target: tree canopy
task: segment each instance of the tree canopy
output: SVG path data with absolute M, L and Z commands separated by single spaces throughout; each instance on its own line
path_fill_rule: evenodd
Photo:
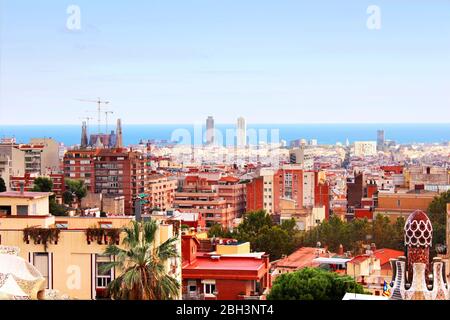
M 38 177 L 34 180 L 34 184 L 32 190 L 32 191 L 37 192 L 52 192 L 53 188 L 53 183 L 51 179 L 47 177 Z M 57 203 L 55 195 L 51 195 L 49 199 L 49 211 L 52 215 L 57 216 L 66 216 L 68 215 L 68 211 L 66 207 Z
M 0 179 L 0 192 L 5 192 L 7 190 L 5 182 L 3 178 L 1 176 Z
M 267 298 L 269 300 L 342 300 L 343 296 L 348 292 L 357 293 L 364 293 L 363 287 L 355 282 L 354 279 L 348 276 L 343 276 L 318 268 L 305 268 L 298 271 L 282 274 L 277 277 Z
M 446 243 L 446 207 L 449 202 L 450 204 L 450 190 L 443 193 L 439 196 L 435 197 L 429 206 L 427 212 L 433 227 L 433 249 L 438 245 L 442 245 Z
M 244 215 L 243 222 L 232 232 L 221 227 L 221 225 L 213 225 L 208 232 L 208 237 L 216 236 L 226 238 L 234 238 L 242 242 L 249 242 L 253 251 L 265 252 L 269 254 L 271 260 L 275 260 L 291 253 L 295 250 L 299 242 L 299 233 L 294 220 L 283 221 L 281 225 L 274 224 L 270 216 L 263 210 L 249 212 Z
M 362 244 L 371 242 L 375 243 L 378 248 L 387 248 L 399 250 L 403 250 L 404 246 L 404 233 L 403 229 L 405 222 L 405 218 L 398 218 L 395 223 L 391 223 L 388 217 L 382 215 L 378 215 L 372 222 L 366 219 L 355 219 L 349 222 L 344 222 L 338 217 L 334 216 L 330 217 L 328 221 L 324 221 L 318 226 L 304 233 L 301 242 L 302 246 L 316 246 L 317 242 L 329 247 L 330 251 L 337 251 L 341 243 L 345 249 L 351 251 L 355 254 L 362 254 Z
M 115 268 L 122 273 L 108 285 L 108 291 L 113 299 L 120 300 L 169 300 L 177 298 L 180 284 L 175 277 L 167 271 L 167 262 L 174 258 L 178 257 L 176 246 L 177 237 L 170 238 L 159 245 L 155 245 L 155 238 L 158 228 L 158 223 L 154 220 L 142 222 L 133 221 L 131 226 L 124 229 L 125 235 L 123 241 L 124 249 L 114 245 L 109 245 L 103 254 L 115 257 L 114 261 L 107 263 L 101 267 L 101 271 L 105 272 Z
M 47 177 L 38 177 L 34 180 L 34 184 L 32 190 L 32 191 L 37 192 L 52 192 L 53 188 L 53 183 L 51 179 Z

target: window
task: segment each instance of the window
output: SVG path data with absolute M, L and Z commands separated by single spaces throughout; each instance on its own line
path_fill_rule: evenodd
M 28 205 L 17 205 L 17 215 L 20 216 L 27 216 L 28 214 Z
M 216 290 L 216 288 L 215 281 L 209 281 L 205 283 L 204 284 L 204 294 L 209 294 L 211 295 L 215 294 Z
M 68 222 L 66 221 L 58 221 L 55 223 L 56 227 L 56 228 L 61 229 L 68 229 Z
M 102 266 L 103 266 L 111 262 L 111 256 L 96 255 L 96 289 L 105 289 L 109 286 L 108 285 L 112 280 L 112 275 L 113 269 L 106 271 L 101 270 Z
M 45 280 L 45 287 L 50 290 L 50 285 L 49 278 L 50 270 L 49 265 L 50 267 L 49 258 L 49 253 L 34 253 L 33 256 L 33 264 L 36 268 L 41 274 Z
M 99 224 L 101 229 L 102 228 L 109 229 L 113 227 L 112 223 L 110 222 L 100 222 Z

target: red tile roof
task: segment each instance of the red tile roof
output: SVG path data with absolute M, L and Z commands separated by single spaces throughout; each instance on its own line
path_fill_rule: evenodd
M 390 258 L 398 258 L 398 257 L 403 255 L 404 254 L 402 251 L 385 248 L 377 250 L 375 250 L 373 254 L 376 258 L 380 260 L 380 266 L 382 266 L 387 263 L 389 263 Z M 355 257 L 350 261 L 348 262 L 355 264 L 359 264 L 369 258 L 369 256 L 364 254 L 365 255 L 359 255 Z
M 219 181 L 224 182 L 231 182 L 235 183 L 241 181 L 238 178 L 230 176 L 226 176 L 221 178 L 220 177 Z
M 277 267 L 283 268 L 302 269 L 300 268 L 319 266 L 319 264 L 312 261 L 317 257 L 316 253 L 317 249 L 312 247 L 304 247 L 299 249 L 287 257 L 276 262 L 273 264 Z M 321 257 L 327 256 L 326 254 L 322 254 Z

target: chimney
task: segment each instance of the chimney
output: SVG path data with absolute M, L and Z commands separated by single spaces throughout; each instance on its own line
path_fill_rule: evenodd
M 344 249 L 342 244 L 340 244 L 339 247 L 338 251 L 338 255 L 340 256 L 344 255 Z
M 377 250 L 376 245 L 375 243 L 371 243 L 370 249 L 373 253 L 374 252 Z
M 22 181 L 19 183 L 20 187 L 20 194 L 23 195 L 24 193 L 24 182 Z
M 115 148 L 120 149 L 123 147 L 122 134 L 121 118 L 117 120 L 116 137 L 116 141 Z

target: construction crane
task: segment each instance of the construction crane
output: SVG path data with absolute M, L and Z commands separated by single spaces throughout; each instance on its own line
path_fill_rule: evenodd
M 89 121 L 95 119 L 91 117 L 80 117 L 80 120 L 86 121 L 87 125 L 88 128 L 89 126 Z
M 108 116 L 109 114 L 113 114 L 115 112 L 111 111 L 104 111 L 105 115 L 105 123 L 106 133 L 108 133 Z
M 84 102 L 96 103 L 97 104 L 98 112 L 98 134 L 102 133 L 101 132 L 101 111 L 102 105 L 107 105 L 111 102 L 107 101 L 103 101 L 99 98 L 97 98 L 97 100 L 96 100 L 76 99 L 76 100 Z

